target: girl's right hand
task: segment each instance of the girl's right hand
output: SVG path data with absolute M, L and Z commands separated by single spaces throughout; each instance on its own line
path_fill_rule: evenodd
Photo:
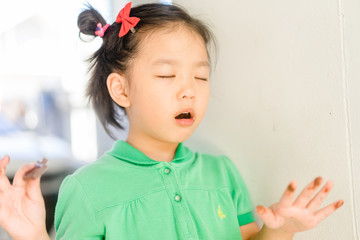
M 5 174 L 6 165 L 8 165 L 10 158 L 6 156 L 0 160 L 0 226 L 15 240 L 28 240 L 32 239 L 36 240 L 45 239 L 50 239 L 46 231 L 45 216 L 45 206 L 40 187 L 40 177 L 33 179 L 24 180 L 23 178 L 26 173 L 35 167 L 35 163 L 28 164 L 21 167 L 16 173 L 12 185 Z

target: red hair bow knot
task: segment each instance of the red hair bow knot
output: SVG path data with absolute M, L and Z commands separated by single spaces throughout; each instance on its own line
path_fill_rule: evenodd
M 120 38 L 127 34 L 129 30 L 132 30 L 133 32 L 133 29 L 137 24 L 140 20 L 139 18 L 135 17 L 130 17 L 131 3 L 130 1 L 128 4 L 126 4 L 124 8 L 120 10 L 120 11 L 116 19 L 117 24 L 118 23 L 122 23 L 120 30 L 119 35 Z

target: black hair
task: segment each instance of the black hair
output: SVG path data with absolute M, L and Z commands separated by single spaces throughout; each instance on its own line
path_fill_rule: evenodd
M 108 134 L 113 137 L 108 125 L 111 125 L 117 128 L 124 129 L 120 122 L 126 114 L 124 108 L 116 104 L 111 98 L 107 88 L 107 77 L 113 72 L 125 74 L 129 66 L 131 61 L 137 53 L 139 44 L 146 34 L 167 27 L 174 27 L 169 24 L 180 24 L 192 30 L 202 38 L 207 47 L 208 55 L 210 61 L 209 51 L 209 47 L 211 43 L 216 47 L 216 41 L 214 35 L 206 24 L 199 20 L 190 16 L 185 9 L 179 6 L 156 3 L 152 4 L 144 4 L 131 8 L 130 16 L 140 18 L 139 22 L 135 27 L 136 33 L 129 32 L 123 37 L 119 38 L 119 33 L 121 24 L 115 22 L 108 27 L 103 37 L 103 42 L 101 46 L 88 60 L 90 64 L 89 71 L 91 71 L 91 77 L 87 86 L 86 95 L 94 108 L 98 118 Z M 89 3 L 86 9 L 81 12 L 78 18 L 79 35 L 82 40 L 81 34 L 95 36 L 95 30 L 99 22 L 105 27 L 106 22 L 99 12 L 93 8 Z

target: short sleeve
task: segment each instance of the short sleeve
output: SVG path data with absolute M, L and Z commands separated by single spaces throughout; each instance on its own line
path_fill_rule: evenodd
M 79 181 L 73 176 L 68 176 L 63 182 L 60 188 L 58 201 L 56 206 L 55 219 L 56 239 L 77 239 L 92 240 L 103 239 L 103 232 L 100 226 L 96 221 L 96 218 L 94 212 L 83 188 Z
M 234 163 L 229 158 L 225 157 L 225 160 L 227 164 L 230 180 L 229 186 L 230 184 L 231 193 L 235 208 L 237 209 L 237 215 L 239 226 L 245 225 L 255 221 L 253 214 L 253 208 L 250 196 L 248 190 L 242 177 L 239 171 Z

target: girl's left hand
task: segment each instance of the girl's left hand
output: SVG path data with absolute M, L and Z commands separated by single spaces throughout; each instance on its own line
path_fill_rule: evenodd
M 294 233 L 304 231 L 315 227 L 320 222 L 331 214 L 343 205 L 344 201 L 340 200 L 330 204 L 319 210 L 320 205 L 324 202 L 334 184 L 332 181 L 327 181 L 324 186 L 316 193 L 317 189 L 321 186 L 323 179 L 318 177 L 306 186 L 296 199 L 295 201 L 293 200 L 297 184 L 295 181 L 291 182 L 288 186 L 279 202 L 267 208 L 260 205 L 256 208 L 257 213 L 268 228 L 282 230 L 288 233 Z M 313 197 L 315 193 L 317 194 Z

